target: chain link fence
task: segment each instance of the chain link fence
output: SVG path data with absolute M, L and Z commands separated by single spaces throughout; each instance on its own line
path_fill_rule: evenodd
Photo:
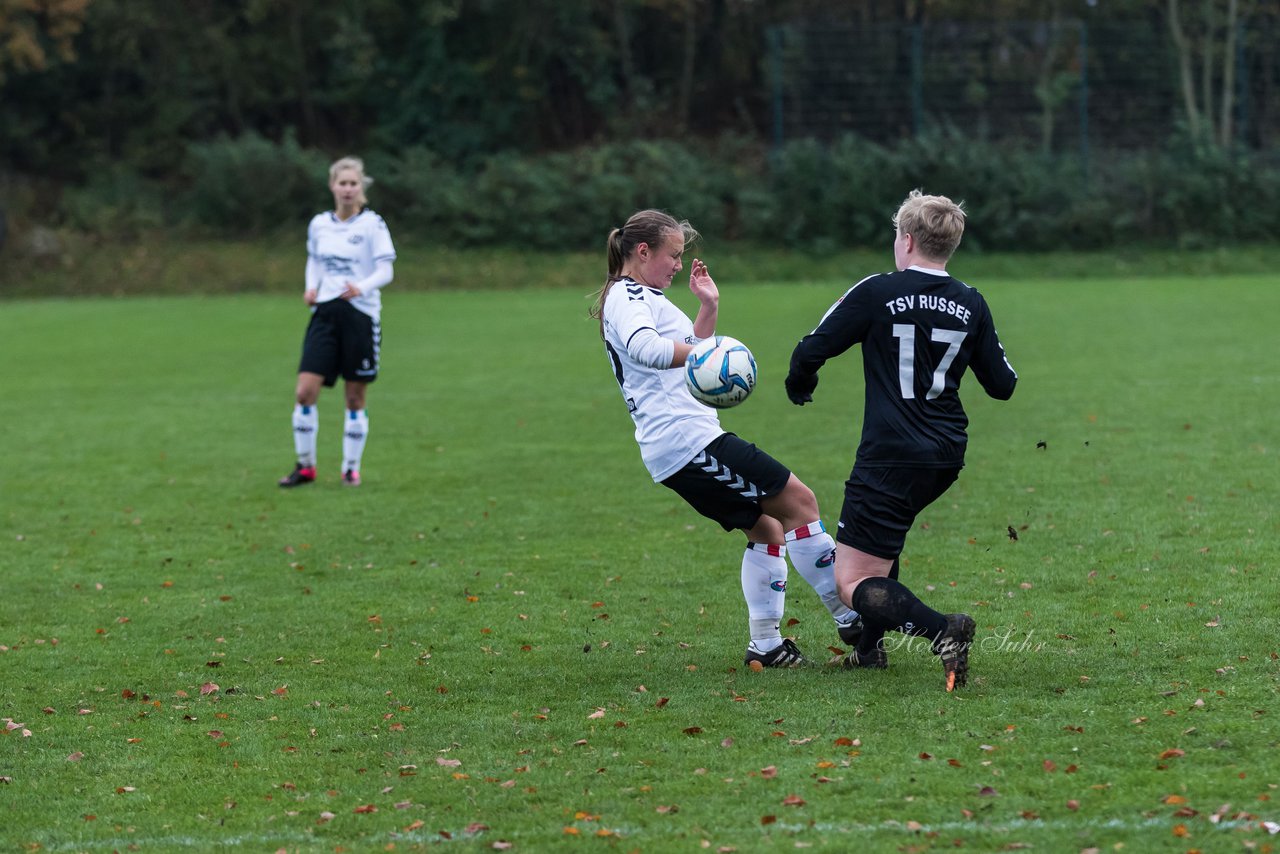
M 1177 131 L 1185 116 L 1178 76 L 1178 60 L 1167 33 L 1158 29 L 1071 19 L 1055 22 L 891 24 L 796 24 L 769 31 L 774 144 L 798 138 L 831 139 L 849 132 L 883 144 L 945 126 L 992 140 L 1016 142 L 1049 152 L 1089 154 L 1091 148 L 1133 149 L 1154 147 Z M 1236 50 L 1233 115 L 1236 140 L 1255 149 L 1267 149 L 1278 138 L 1280 82 L 1280 27 L 1269 17 L 1241 28 Z M 1210 101 L 1216 116 L 1222 109 Z

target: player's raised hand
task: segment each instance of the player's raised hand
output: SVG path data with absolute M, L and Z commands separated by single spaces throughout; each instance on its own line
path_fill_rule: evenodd
M 717 303 L 719 298 L 718 289 L 714 281 L 710 275 L 704 262 L 696 258 L 692 262 L 690 270 L 690 289 L 701 304 Z

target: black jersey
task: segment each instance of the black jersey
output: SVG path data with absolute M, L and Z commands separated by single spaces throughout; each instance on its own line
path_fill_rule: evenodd
M 963 466 L 968 421 L 957 391 L 966 368 L 970 368 L 989 395 L 1002 400 L 1012 396 L 1017 376 L 1006 357 L 986 302 L 979 292 L 944 272 L 913 267 L 903 271 L 867 277 L 849 290 L 825 315 L 816 329 L 797 344 L 791 359 L 791 376 L 801 379 L 812 378 L 827 360 L 843 353 L 855 344 L 862 343 L 865 384 L 864 422 L 856 464 L 934 469 Z

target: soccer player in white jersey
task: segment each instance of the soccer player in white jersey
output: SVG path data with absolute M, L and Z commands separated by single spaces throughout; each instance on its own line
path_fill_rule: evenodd
M 366 404 L 367 386 L 377 379 L 381 344 L 381 289 L 392 280 L 395 250 L 385 221 L 367 206 L 365 190 L 369 182 L 360 159 L 346 156 L 330 165 L 329 186 L 334 198 L 334 210 L 316 215 L 309 223 L 304 298 L 312 315 L 305 335 L 296 388 L 296 402 L 292 419 L 297 460 L 294 470 L 279 481 L 281 488 L 313 483 L 316 477 L 318 417 L 317 402 L 322 386 L 333 387 L 339 375 L 343 378 L 346 408 L 343 424 L 341 483 L 357 487 L 361 481 L 360 469 L 369 426 Z
M 776 459 L 721 427 L 715 411 L 694 400 L 683 380 L 684 361 L 696 343 L 715 334 L 720 292 L 702 260 L 692 260 L 689 287 L 700 307 L 694 322 L 664 294 L 682 268 L 684 248 L 698 236 L 691 226 L 657 210 L 645 210 L 633 214 L 622 228 L 614 228 L 608 237 L 608 278 L 598 294 L 590 315 L 599 319 L 606 352 L 632 419 L 642 458 L 654 481 L 672 489 L 701 514 L 719 523 L 726 530 L 742 530 L 748 539 L 741 561 L 741 583 L 747 606 L 750 638 L 744 663 L 753 667 L 793 667 L 806 661 L 794 641 L 779 634 L 786 593 L 787 557 L 829 608 L 843 643 L 855 645 L 862 628 L 857 614 L 838 600 L 832 569 L 836 545 L 823 525 L 814 493 Z

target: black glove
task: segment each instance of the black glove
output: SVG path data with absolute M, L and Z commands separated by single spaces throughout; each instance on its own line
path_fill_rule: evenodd
M 785 380 L 785 386 L 788 397 L 793 404 L 800 406 L 813 401 L 812 394 L 818 384 L 818 375 L 798 375 L 794 373 L 789 373 Z

